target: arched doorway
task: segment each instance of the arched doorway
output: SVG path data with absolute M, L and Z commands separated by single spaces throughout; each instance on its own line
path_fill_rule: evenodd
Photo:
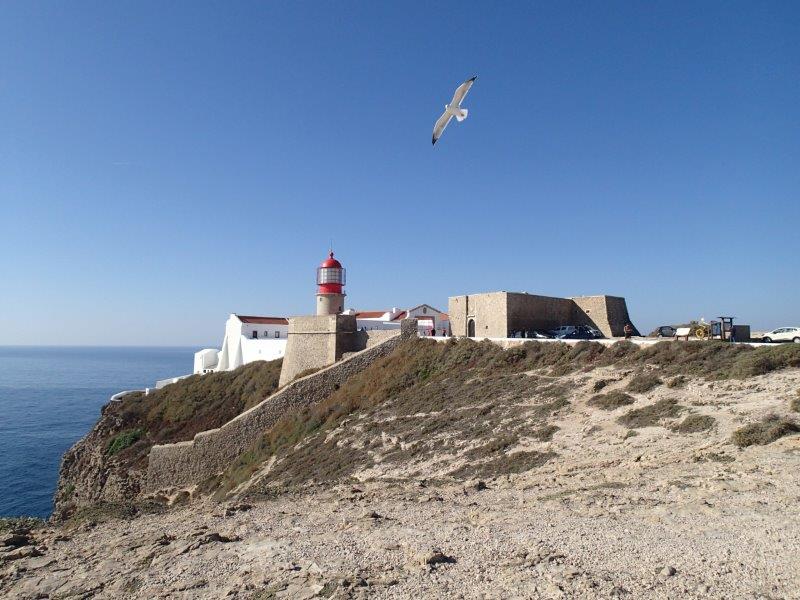
M 469 319 L 468 322 L 468 331 L 467 333 L 468 337 L 475 337 L 475 323 L 474 319 Z

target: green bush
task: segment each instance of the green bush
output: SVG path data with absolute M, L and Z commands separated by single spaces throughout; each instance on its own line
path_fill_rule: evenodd
M 747 447 L 753 445 L 767 445 L 787 435 L 800 432 L 800 425 L 788 418 L 771 415 L 758 422 L 747 425 L 735 431 L 732 436 L 732 442 L 737 446 L 741 448 Z
M 106 453 L 112 456 L 131 446 L 143 437 L 144 433 L 144 429 L 138 428 L 137 429 L 127 430 L 120 433 L 115 436 L 107 443 Z

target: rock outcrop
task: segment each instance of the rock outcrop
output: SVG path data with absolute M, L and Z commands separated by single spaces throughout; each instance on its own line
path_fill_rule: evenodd
M 134 469 L 107 452 L 108 440 L 121 431 L 124 425 L 120 416 L 110 409 L 112 405 L 108 404 L 101 409 L 101 417 L 90 432 L 65 453 L 62 459 L 54 502 L 54 510 L 53 517 L 57 520 L 68 518 L 78 509 L 103 504 L 122 504 L 129 503 L 139 495 L 145 474 L 142 470 Z

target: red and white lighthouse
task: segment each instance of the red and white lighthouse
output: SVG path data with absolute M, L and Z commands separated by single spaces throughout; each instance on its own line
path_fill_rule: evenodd
M 343 288 L 346 282 L 346 273 L 340 262 L 334 258 L 334 254 L 331 250 L 328 258 L 321 263 L 317 270 L 317 292 L 316 315 L 325 315 L 340 314 L 344 309 L 344 302 L 345 294 Z

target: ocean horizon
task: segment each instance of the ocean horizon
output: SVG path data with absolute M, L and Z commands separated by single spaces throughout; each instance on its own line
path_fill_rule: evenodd
M 0 345 L 0 483 L 0 517 L 25 515 L 45 518 L 50 515 L 61 459 L 65 451 L 88 433 L 100 416 L 100 409 L 118 391 L 154 387 L 156 380 L 192 373 L 193 355 L 200 347 L 190 346 L 50 346 Z

